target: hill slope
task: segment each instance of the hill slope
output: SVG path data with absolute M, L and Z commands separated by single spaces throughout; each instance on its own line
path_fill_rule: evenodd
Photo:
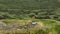
M 28 17 L 28 18 L 32 15 L 38 16 L 36 17 L 40 19 L 41 18 L 45 19 L 48 18 L 49 19 L 60 20 L 60 1 L 58 0 L 0 0 L 0 18 L 23 18 Z M 16 9 L 17 9 L 17 10 L 16 11 Z
M 23 8 L 28 9 L 37 9 L 42 8 L 46 8 L 50 6 L 52 7 L 56 6 L 57 0 L 0 0 L 0 8 L 16 8 L 25 9 Z

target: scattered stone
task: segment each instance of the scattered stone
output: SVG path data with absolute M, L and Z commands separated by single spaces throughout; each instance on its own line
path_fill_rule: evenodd
M 29 27 L 26 25 L 24 25 L 23 28 L 26 29 Z
M 21 29 L 24 27 L 20 26 L 17 28 Z
M 0 22 L 0 29 L 2 29 L 3 31 L 3 29 L 7 30 L 18 29 L 24 29 L 33 28 L 38 24 L 34 21 L 30 22 L 29 23 L 22 26 L 20 26 L 20 25 L 15 23 L 11 24 L 7 24 L 3 22 Z M 1 28 L 2 27 L 4 28 Z
M 18 29 L 22 29 L 24 27 L 19 25 L 20 24 L 16 24 L 12 26 L 14 27 L 12 28 Z
M 47 28 L 42 28 L 43 31 L 47 31 L 49 29 Z
M 3 22 L 0 22 L 0 27 L 3 26 L 1 27 L 6 26 L 8 25 Z
M 6 29 L 12 29 L 13 27 L 13 25 L 12 24 L 8 24 L 6 27 Z

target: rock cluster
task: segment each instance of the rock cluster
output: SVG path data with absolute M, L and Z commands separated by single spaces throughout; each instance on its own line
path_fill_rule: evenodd
M 7 24 L 3 22 L 0 22 L 0 30 L 5 30 L 16 29 L 26 29 L 36 27 L 34 26 L 39 25 L 35 22 L 30 22 L 27 24 L 20 26 L 22 25 L 16 24 Z

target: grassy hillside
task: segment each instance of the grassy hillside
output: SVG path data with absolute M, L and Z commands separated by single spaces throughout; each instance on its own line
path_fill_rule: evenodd
M 27 9 L 37 9 L 42 8 L 46 8 L 50 6 L 53 7 L 57 5 L 55 4 L 59 1 L 57 0 L 0 0 L 0 8 L 14 8 Z
M 10 18 L 8 19 L 13 18 L 13 19 L 16 18 L 20 18 L 18 19 L 26 18 L 24 17 L 30 18 L 31 15 L 35 15 L 36 17 L 40 19 L 40 18 L 47 19 L 47 18 L 50 19 L 59 20 L 60 22 L 60 11 L 59 13 L 60 9 L 60 4 L 59 0 L 0 0 L 0 18 Z
M 39 8 L 40 4 L 39 6 L 40 3 L 35 1 L 36 0 L 0 0 L 0 7 L 3 8 L 22 8 L 20 9 L 30 7 L 28 8 L 32 7 L 30 8 L 34 7 Z
M 15 24 L 15 25 L 18 24 L 21 26 L 23 26 L 21 30 L 20 28 L 15 29 L 11 30 L 13 29 L 0 30 L 0 33 L 3 34 L 60 34 L 59 30 L 60 32 L 60 28 L 59 25 L 60 27 L 60 22 L 53 20 L 45 19 L 41 20 L 37 19 L 26 19 L 22 20 L 18 19 L 3 19 L 5 20 L 0 20 L 0 22 L 3 22 L 7 24 L 12 24 L 10 25 Z M 30 21 L 34 21 L 39 25 L 34 26 L 30 25 L 27 27 L 25 28 L 27 29 L 23 28 L 27 23 L 32 22 Z
M 0 34 L 60 34 L 60 21 L 59 23 L 60 19 L 60 0 L 0 0 Z M 36 19 L 31 19 L 31 17 L 34 17 L 34 15 Z M 57 20 L 59 21 L 56 21 Z

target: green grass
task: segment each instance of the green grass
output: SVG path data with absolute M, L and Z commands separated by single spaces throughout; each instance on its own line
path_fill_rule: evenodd
M 39 25 L 38 26 L 34 28 L 30 28 L 27 30 L 28 29 L 23 29 L 11 30 L 10 31 L 8 30 L 4 31 L 4 30 L 0 32 L 1 34 L 57 34 L 55 33 L 60 34 L 59 31 L 60 33 L 60 23 L 59 25 L 60 22 L 54 20 L 48 19 L 42 19 L 44 20 L 38 19 L 34 19 L 28 18 L 26 20 L 26 18 L 21 20 L 19 19 L 6 19 L 0 20 L 1 21 L 5 23 L 17 23 L 21 25 L 24 25 L 26 23 L 24 22 L 35 21 L 39 24 L 41 24 L 42 22 L 43 26 L 43 28 L 41 26 L 41 30 Z M 42 29 L 44 28 L 48 28 L 49 29 L 45 31 L 43 30 Z M 48 24 L 48 25 L 47 26 L 47 24 Z M 2 32 L 3 32 L 4 33 L 2 33 Z
M 51 24 L 56 23 L 56 21 L 47 19 L 42 19 L 41 21 L 45 24 Z

